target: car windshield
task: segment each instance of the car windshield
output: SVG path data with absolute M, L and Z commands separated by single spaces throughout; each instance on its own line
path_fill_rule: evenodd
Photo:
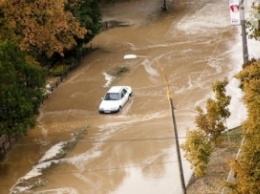
M 105 96 L 105 100 L 119 100 L 119 93 L 107 93 Z

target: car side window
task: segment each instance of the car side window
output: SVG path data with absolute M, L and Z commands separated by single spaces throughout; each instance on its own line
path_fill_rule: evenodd
M 121 94 L 121 98 L 123 98 L 125 94 L 122 90 Z
M 128 90 L 124 89 L 123 90 L 124 95 L 128 92 L 126 91 Z
M 111 100 L 109 93 L 108 92 L 105 96 L 105 100 Z

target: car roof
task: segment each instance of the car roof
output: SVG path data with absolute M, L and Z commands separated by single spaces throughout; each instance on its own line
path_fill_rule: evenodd
M 124 86 L 114 86 L 112 87 L 107 91 L 111 93 L 115 93 L 119 92 L 124 88 L 126 87 Z

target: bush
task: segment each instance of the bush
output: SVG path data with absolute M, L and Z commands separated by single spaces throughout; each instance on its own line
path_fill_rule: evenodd
M 55 76 L 61 76 L 68 70 L 68 66 L 66 65 L 60 65 L 56 66 L 52 69 L 50 71 L 50 75 Z

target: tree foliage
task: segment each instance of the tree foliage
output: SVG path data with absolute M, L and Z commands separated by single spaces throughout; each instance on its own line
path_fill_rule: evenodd
M 204 132 L 200 130 L 191 130 L 187 132 L 187 139 L 183 145 L 182 143 L 182 148 L 185 152 L 185 157 L 191 164 L 194 171 L 195 176 L 198 177 L 205 175 L 207 169 L 207 165 L 209 161 L 210 156 L 214 148 L 213 144 Z
M 214 148 L 217 138 L 225 128 L 224 122 L 230 115 L 228 108 L 231 98 L 230 96 L 226 96 L 226 92 L 225 88 L 228 83 L 227 78 L 223 81 L 219 81 L 213 84 L 212 88 L 215 95 L 215 99 L 208 99 L 206 106 L 206 113 L 199 107 L 196 108 L 198 114 L 195 119 L 196 126 L 197 128 L 193 130 L 189 130 L 187 134 L 187 138 L 185 142 L 182 146 L 185 152 L 185 156 L 191 164 L 194 171 L 195 176 L 201 176 L 205 175 L 210 156 Z
M 21 134 L 25 133 L 28 127 L 34 123 L 34 115 L 38 112 L 38 108 L 42 100 L 42 90 L 44 83 L 44 75 L 39 67 L 26 61 L 26 57 L 15 44 L 6 41 L 1 43 L 0 44 L 0 134 L 5 134 L 12 135 Z
M 251 194 L 260 193 L 260 143 L 259 145 L 260 139 L 260 83 L 260 61 L 256 61 L 249 65 L 244 68 L 237 76 L 241 81 L 241 86 L 245 94 L 244 101 L 247 107 L 248 111 L 248 118 L 244 124 L 245 131 L 244 132 L 245 143 L 242 145 L 241 150 L 242 150 L 241 155 L 232 165 L 232 169 L 233 169 L 236 175 L 236 179 L 234 184 L 231 184 L 230 189 L 232 187 L 233 193 L 242 194 Z
M 80 22 L 75 18 L 71 12 L 64 9 L 67 0 L 61 0 L 57 1 L 53 0 L 5 0 L 1 5 L 0 9 L 3 16 L 1 21 L 2 31 L 7 32 L 12 31 L 20 41 L 20 48 L 25 51 L 35 52 L 39 54 L 45 54 L 50 58 L 55 52 L 62 56 L 66 50 L 73 48 L 76 44 L 75 38 L 82 39 L 87 31 L 84 27 L 80 26 Z
M 251 11 L 251 16 L 250 20 L 249 20 L 246 22 L 248 30 L 249 37 L 252 38 L 257 39 L 255 40 L 260 40 L 260 5 L 253 5 Z
M 225 119 L 229 117 L 230 115 L 228 108 L 231 98 L 230 96 L 226 96 L 225 92 L 226 92 L 225 88 L 228 83 L 227 79 L 223 80 L 225 81 L 219 81 L 214 84 L 212 88 L 215 94 L 215 100 L 211 98 L 207 100 L 206 108 L 206 112 L 203 111 L 202 108 L 198 107 L 196 109 L 198 114 L 195 120 L 197 127 L 198 128 L 203 131 L 214 141 L 215 141 L 218 136 L 225 130 Z
M 71 59 L 80 58 L 87 50 L 86 44 L 90 42 L 101 30 L 102 26 L 101 19 L 101 13 L 99 5 L 99 0 L 77 0 L 79 1 L 72 0 L 68 0 L 67 7 L 66 5 L 66 10 L 70 11 L 80 24 L 83 28 L 88 29 L 87 33 L 85 33 L 83 38 L 79 38 L 75 37 L 75 38 L 77 45 L 71 49 L 66 51 L 65 54 L 65 60 L 63 61 L 71 61 Z
M 74 0 L 70 0 L 68 1 L 69 9 L 75 18 L 77 18 L 77 21 L 79 21 L 80 25 L 86 29 L 88 29 L 87 33 L 85 34 L 83 39 L 77 39 L 77 41 L 78 47 L 82 47 L 84 43 L 85 44 L 92 40 L 94 36 L 100 32 L 102 26 L 101 23 L 101 14 L 98 0 L 79 0 L 76 4 Z

